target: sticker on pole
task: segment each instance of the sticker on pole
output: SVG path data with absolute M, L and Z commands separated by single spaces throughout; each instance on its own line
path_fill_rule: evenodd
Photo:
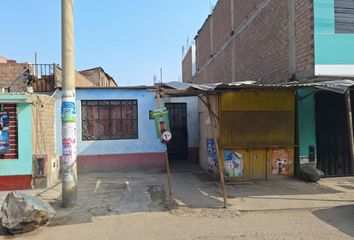
M 167 131 L 164 131 L 161 136 L 162 140 L 165 142 L 169 142 L 171 140 L 172 136 L 171 132 Z
M 75 99 L 73 98 L 64 98 L 62 104 L 62 122 L 65 123 L 76 123 L 76 106 Z

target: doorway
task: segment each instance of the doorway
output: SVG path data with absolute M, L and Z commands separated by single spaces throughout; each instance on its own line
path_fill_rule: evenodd
M 326 176 L 347 176 L 353 174 L 352 163 L 350 154 L 347 118 L 345 99 L 345 95 L 326 91 L 320 91 L 315 94 L 316 106 L 316 135 L 318 156 L 317 163 L 317 167 L 323 171 Z
M 165 103 L 165 106 L 168 110 L 169 115 L 170 127 L 172 135 L 172 139 L 167 145 L 168 154 L 170 159 L 176 161 L 180 160 L 181 161 L 186 161 L 188 154 L 188 142 L 187 119 L 187 103 Z

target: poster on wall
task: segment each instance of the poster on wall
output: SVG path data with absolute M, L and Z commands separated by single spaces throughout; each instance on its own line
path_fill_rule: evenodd
M 242 177 L 243 175 L 243 161 L 244 163 L 243 155 L 240 153 L 234 151 L 228 150 L 224 150 L 224 159 L 225 173 L 225 177 Z
M 272 151 L 272 174 L 275 175 L 282 175 L 286 176 L 289 175 L 289 164 L 291 164 L 290 159 L 290 153 L 289 149 L 284 149 L 274 148 L 270 151 Z
M 9 114 L 6 112 L 0 112 L 0 154 L 5 154 L 9 152 L 9 147 L 10 149 L 9 142 Z
M 218 162 L 216 150 L 216 147 L 214 139 L 206 139 L 207 158 L 208 166 L 208 171 L 213 172 L 214 167 L 218 168 Z

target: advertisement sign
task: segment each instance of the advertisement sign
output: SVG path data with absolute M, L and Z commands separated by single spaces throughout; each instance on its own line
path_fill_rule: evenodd
M 285 176 L 289 175 L 289 164 L 291 164 L 290 159 L 290 153 L 289 149 L 286 149 L 274 148 L 270 151 L 272 151 L 272 174 L 275 175 L 285 175 Z
M 76 123 L 76 104 L 74 98 L 65 98 L 64 100 L 63 98 L 62 109 L 62 115 L 63 123 Z
M 0 112 L 0 154 L 5 154 L 9 152 L 10 145 L 9 142 L 9 114 L 6 112 Z
M 217 156 L 216 147 L 214 139 L 206 139 L 207 158 L 208 166 L 208 170 L 212 172 L 213 172 L 214 167 L 218 168 L 218 161 Z
M 224 159 L 225 173 L 225 177 L 242 177 L 243 175 L 243 165 L 244 159 L 242 154 L 234 151 L 228 150 L 224 150 Z
M 77 132 L 76 119 L 76 106 L 75 99 L 70 97 L 63 99 L 62 108 L 62 121 L 63 125 L 62 136 L 62 151 L 63 167 L 67 167 L 71 165 L 76 161 L 77 153 L 77 147 L 76 136 Z
M 153 115 L 155 125 L 156 133 L 157 138 L 163 140 L 162 137 L 163 133 L 167 131 L 170 132 L 169 120 L 168 116 L 168 112 L 166 108 L 162 108 L 162 109 L 153 110 L 152 113 L 152 117 Z M 164 134 L 169 136 L 171 136 L 168 134 Z M 170 137 L 166 138 L 167 139 Z

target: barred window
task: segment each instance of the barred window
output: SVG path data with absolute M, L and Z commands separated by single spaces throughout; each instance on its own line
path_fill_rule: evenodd
M 354 34 L 354 0 L 335 0 L 335 29 L 336 33 L 353 34 Z
M 131 139 L 138 139 L 138 119 L 137 100 L 101 100 L 97 101 L 91 100 L 83 100 L 81 103 L 82 113 L 81 111 L 82 119 L 82 140 L 108 140 Z

